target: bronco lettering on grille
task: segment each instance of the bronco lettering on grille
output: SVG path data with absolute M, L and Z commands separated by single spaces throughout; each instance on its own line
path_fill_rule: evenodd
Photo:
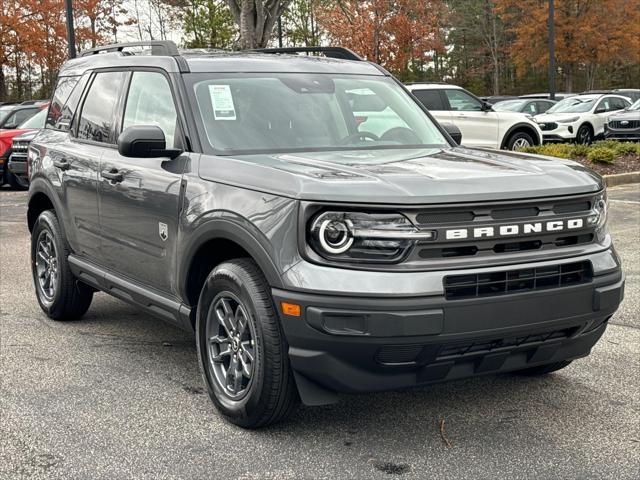
M 584 218 L 577 218 L 575 219 L 550 221 L 507 225 L 452 229 L 446 230 L 445 238 L 448 240 L 456 240 L 472 238 L 490 238 L 523 235 L 528 235 L 537 233 L 554 232 L 579 229 L 584 227 Z

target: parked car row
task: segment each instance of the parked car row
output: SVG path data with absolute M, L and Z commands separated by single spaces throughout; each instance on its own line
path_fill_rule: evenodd
M 640 112 L 637 106 L 632 107 L 633 98 L 640 97 L 640 89 L 622 89 L 592 92 L 583 94 L 562 93 L 556 94 L 558 101 L 548 99 L 550 95 L 545 93 L 524 95 L 520 97 L 488 97 L 484 100 L 453 84 L 408 84 L 407 87 L 440 123 L 451 123 L 460 130 L 465 145 L 476 147 L 487 147 L 513 150 L 546 142 L 565 142 L 569 141 L 587 144 L 598 138 L 640 140 Z

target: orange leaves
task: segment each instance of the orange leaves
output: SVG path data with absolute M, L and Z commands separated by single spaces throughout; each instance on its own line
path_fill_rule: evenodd
M 615 62 L 626 63 L 637 63 L 640 59 L 640 0 L 555 0 L 556 58 L 561 68 L 569 69 L 591 65 Z M 548 13 L 548 0 L 496 0 L 496 10 L 511 27 L 510 32 L 515 36 L 510 54 L 521 76 L 532 66 L 545 66 L 548 61 L 548 52 L 546 46 L 548 35 L 547 23 Z
M 405 71 L 410 61 L 429 61 L 433 51 L 444 51 L 443 23 L 446 16 L 446 8 L 443 0 L 370 0 L 366 1 L 350 0 L 336 0 L 323 6 L 318 13 L 318 22 L 326 31 L 332 43 L 347 46 L 368 59 L 380 64 L 388 69 L 396 71 Z

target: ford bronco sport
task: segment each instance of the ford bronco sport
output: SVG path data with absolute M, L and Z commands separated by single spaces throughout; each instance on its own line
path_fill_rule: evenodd
M 107 46 L 90 50 L 63 65 L 48 114 L 47 125 L 31 143 L 28 225 L 32 235 L 32 268 L 38 303 L 52 320 L 76 320 L 88 310 L 95 290 L 104 291 L 195 333 L 200 366 L 211 400 L 225 417 L 244 427 L 259 427 L 285 418 L 299 402 L 316 406 L 337 401 L 337 392 L 373 392 L 498 372 L 519 371 L 535 375 L 555 371 L 590 353 L 622 299 L 624 276 L 606 227 L 607 198 L 601 177 L 571 161 L 489 149 L 460 148 L 420 103 L 385 70 L 341 48 L 288 49 L 235 53 L 179 52 L 173 43 L 155 41 L 147 55 L 130 54 L 139 44 Z

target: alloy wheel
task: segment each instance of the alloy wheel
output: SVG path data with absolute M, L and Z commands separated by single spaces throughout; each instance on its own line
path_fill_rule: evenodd
M 208 314 L 206 329 L 209 365 L 213 378 L 224 393 L 233 400 L 238 400 L 246 395 L 251 385 L 254 376 L 256 351 L 255 346 L 255 333 L 246 308 L 235 294 L 225 291 L 217 295 Z
M 512 148 L 515 150 L 522 149 L 531 146 L 529 141 L 527 139 L 523 138 L 519 138 L 514 141 Z
M 40 292 L 46 301 L 51 302 L 55 296 L 59 278 L 58 269 L 58 262 L 55 244 L 51 235 L 47 230 L 43 230 L 38 237 L 36 253 L 36 268 L 38 284 Z

